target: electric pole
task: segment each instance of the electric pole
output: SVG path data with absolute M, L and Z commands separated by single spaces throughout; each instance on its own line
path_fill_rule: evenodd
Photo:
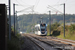
M 18 19 L 17 14 L 17 10 L 16 13 L 16 34 L 18 30 L 18 22 L 17 17 Z
M 9 40 L 11 40 L 11 7 L 10 6 L 11 6 L 10 2 L 12 1 L 9 0 L 9 36 Z
M 14 20 L 14 36 L 15 34 L 15 4 L 13 4 L 13 8 Z
M 65 36 L 65 3 L 63 4 L 64 6 L 64 38 Z
M 39 18 L 41 19 L 41 23 L 43 23 L 43 17 Z
M 51 11 L 49 11 L 49 15 L 50 23 L 50 36 L 51 34 Z

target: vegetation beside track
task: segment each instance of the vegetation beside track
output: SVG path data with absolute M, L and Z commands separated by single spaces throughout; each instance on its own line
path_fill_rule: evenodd
M 20 50 L 20 44 L 19 37 L 20 39 L 20 34 L 18 34 L 14 35 L 14 32 L 12 28 L 11 35 L 11 39 L 10 41 L 8 37 L 7 40 L 7 49 L 10 50 Z M 8 35 L 9 37 L 9 34 Z
M 65 36 L 64 38 L 64 33 L 63 28 L 65 27 L 61 26 L 60 25 L 60 24 L 56 22 L 57 23 L 52 24 L 51 27 L 51 34 L 52 35 L 50 35 L 50 33 L 49 27 L 50 29 L 49 24 L 47 28 L 48 33 L 47 36 L 49 36 L 49 35 L 51 36 L 58 37 L 59 38 L 66 39 L 75 40 L 75 24 L 71 24 L 70 26 L 66 25 L 65 28 Z

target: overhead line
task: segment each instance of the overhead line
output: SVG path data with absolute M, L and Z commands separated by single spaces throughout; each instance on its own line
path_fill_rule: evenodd
M 56 9 L 49 5 L 48 4 L 49 7 L 47 8 L 51 8 L 50 7 L 55 11 L 62 13 L 62 12 Z
M 20 1 L 25 4 L 25 2 L 28 6 L 29 4 L 28 5 L 25 1 L 24 3 L 23 0 Z
M 21 4 L 16 0 L 21 6 L 23 4 Z
M 59 1 L 55 4 L 59 3 L 60 0 Z
M 20 4 L 22 7 L 26 6 L 26 5 L 22 5 L 19 1 L 18 3 L 18 0 L 16 0 L 19 6 Z M 32 6 L 30 5 L 28 5 L 28 6 Z
M 33 8 L 36 8 L 40 0 L 39 0 L 35 3 L 35 7 Z
M 32 8 L 30 7 L 24 9 L 16 12 L 18 12 L 18 13 L 26 10 Z

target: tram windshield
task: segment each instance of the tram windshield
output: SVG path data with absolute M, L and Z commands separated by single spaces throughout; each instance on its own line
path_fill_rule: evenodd
M 42 24 L 40 25 L 41 31 L 45 31 L 45 26 L 47 25 L 44 24 Z

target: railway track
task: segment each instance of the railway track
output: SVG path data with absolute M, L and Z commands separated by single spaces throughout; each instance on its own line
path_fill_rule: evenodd
M 60 49 L 54 48 L 50 45 L 47 43 L 45 43 L 45 42 L 38 39 L 30 35 L 26 35 L 25 36 L 29 38 L 27 39 L 29 39 L 35 43 L 35 44 L 41 48 L 41 50 L 62 50 Z
M 74 41 L 61 39 L 59 38 L 52 37 L 44 36 L 39 36 L 35 35 L 31 34 L 33 35 L 29 35 L 38 40 L 51 46 L 54 48 L 57 48 L 63 50 L 63 49 L 66 50 L 66 49 L 69 50 L 67 49 L 71 50 L 75 50 L 74 43 L 75 45 Z
M 39 36 L 53 41 L 55 41 L 59 42 L 70 45 L 75 47 L 75 41 L 71 40 L 58 38 L 54 37 L 46 36 Z
M 45 50 L 41 46 L 36 43 L 35 42 L 32 38 L 30 38 L 30 36 L 26 36 L 27 35 L 21 34 L 22 37 L 23 37 L 23 39 L 25 39 L 25 43 L 28 43 L 23 45 L 25 45 L 25 49 L 21 49 L 21 50 Z M 31 47 L 30 45 L 34 46 L 32 48 Z M 32 43 L 32 42 L 34 42 Z M 34 45 L 34 44 L 36 44 Z M 30 47 L 28 48 L 28 47 Z M 34 44 L 33 43 L 34 43 Z M 23 48 L 23 47 L 22 47 Z M 26 48 L 27 48 L 27 49 Z M 34 49 L 33 48 L 34 48 Z M 35 49 L 36 48 L 36 49 Z
M 32 37 L 27 36 L 26 37 L 36 44 L 41 50 L 43 50 L 45 49 L 38 44 L 32 39 L 30 38 Z
M 51 40 L 55 41 L 59 42 L 58 41 L 62 43 L 70 45 L 75 47 L 75 41 L 71 40 L 58 38 L 54 37 L 50 37 L 46 36 L 46 38 Z

